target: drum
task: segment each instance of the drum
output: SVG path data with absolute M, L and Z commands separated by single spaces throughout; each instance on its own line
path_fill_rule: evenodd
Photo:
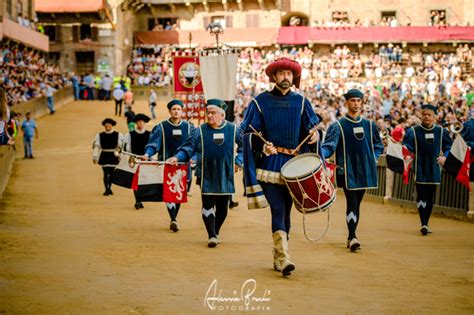
M 323 163 L 319 155 L 312 153 L 306 153 L 295 157 L 284 164 L 281 170 L 281 173 L 289 190 L 297 210 L 303 213 L 308 213 L 318 211 L 323 211 L 329 208 L 335 200 L 336 196 L 336 191 L 331 181 L 330 170 L 323 167 Z

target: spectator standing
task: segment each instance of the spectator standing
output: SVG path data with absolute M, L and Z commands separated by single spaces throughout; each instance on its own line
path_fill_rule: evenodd
M 73 73 L 71 75 L 71 80 L 73 88 L 74 98 L 75 100 L 79 100 L 80 99 L 79 94 L 79 80 L 78 76 Z
M 149 105 L 152 117 L 152 119 L 156 119 L 155 109 L 157 100 L 156 92 L 154 90 L 150 90 Z
M 115 115 L 121 116 L 122 112 L 122 105 L 123 101 L 124 93 L 122 89 L 120 84 L 116 84 L 113 93 L 113 97 L 115 101 Z
M 50 115 L 52 115 L 55 113 L 54 102 L 54 98 L 53 96 L 54 94 L 57 90 L 54 88 L 48 83 L 45 88 L 45 92 L 47 99 L 47 105 L 50 111 Z
M 124 98 L 125 108 L 130 107 L 132 106 L 134 102 L 133 97 L 133 91 L 132 93 L 131 89 L 126 89 L 123 98 Z
M 32 113 L 28 112 L 26 114 L 26 118 L 23 122 L 21 127 L 24 135 L 23 142 L 24 140 L 24 159 L 28 159 L 28 158 L 32 159 L 34 158 L 33 153 L 33 137 L 35 136 L 36 139 L 38 139 L 38 132 L 37 125 L 34 119 L 31 118 L 31 114 Z
M 113 81 L 111 77 L 110 77 L 107 73 L 103 79 L 102 78 L 101 84 L 102 96 L 102 100 L 110 100 L 110 95 L 113 83 Z

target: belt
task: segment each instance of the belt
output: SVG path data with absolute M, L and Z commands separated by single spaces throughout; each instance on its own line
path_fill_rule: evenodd
M 297 156 L 298 154 L 298 150 L 297 152 L 293 152 L 293 149 L 284 148 L 284 147 L 275 146 L 275 150 L 276 149 L 278 153 L 282 153 L 283 154 Z
M 101 149 L 102 152 L 115 152 L 115 149 Z

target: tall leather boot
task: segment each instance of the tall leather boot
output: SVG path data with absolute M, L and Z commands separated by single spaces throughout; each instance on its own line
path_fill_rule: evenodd
M 279 252 L 276 247 L 273 247 L 272 251 L 273 255 L 273 266 L 275 271 L 281 272 L 281 268 L 279 258 Z
M 278 259 L 280 266 L 281 271 L 283 276 L 289 276 L 294 269 L 295 271 L 295 266 L 290 260 L 289 250 L 288 245 L 287 232 L 280 230 L 273 233 L 274 245 L 277 250 Z

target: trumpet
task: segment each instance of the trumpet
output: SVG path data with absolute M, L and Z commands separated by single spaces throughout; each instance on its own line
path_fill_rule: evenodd
M 380 132 L 380 138 L 383 140 L 389 138 L 390 136 L 389 132 L 386 130 L 384 130 Z
M 118 157 L 122 154 L 125 155 L 129 156 L 128 161 L 130 168 L 134 168 L 136 164 L 150 164 L 157 165 L 168 164 L 164 161 L 159 161 L 154 159 L 148 158 L 150 159 L 144 159 L 144 157 L 130 152 L 125 151 L 119 146 L 117 146 L 114 150 L 114 155 Z M 188 164 L 183 162 L 178 162 L 178 165 L 183 165 Z
M 128 161 L 130 168 L 134 168 L 137 163 L 137 159 L 143 158 L 139 155 L 135 154 L 125 151 L 119 146 L 117 146 L 114 150 L 114 154 L 116 157 L 120 157 L 121 154 L 129 156 Z
M 460 133 L 463 129 L 464 127 L 462 123 L 458 121 L 455 122 L 449 126 L 449 129 L 451 133 L 455 134 Z

